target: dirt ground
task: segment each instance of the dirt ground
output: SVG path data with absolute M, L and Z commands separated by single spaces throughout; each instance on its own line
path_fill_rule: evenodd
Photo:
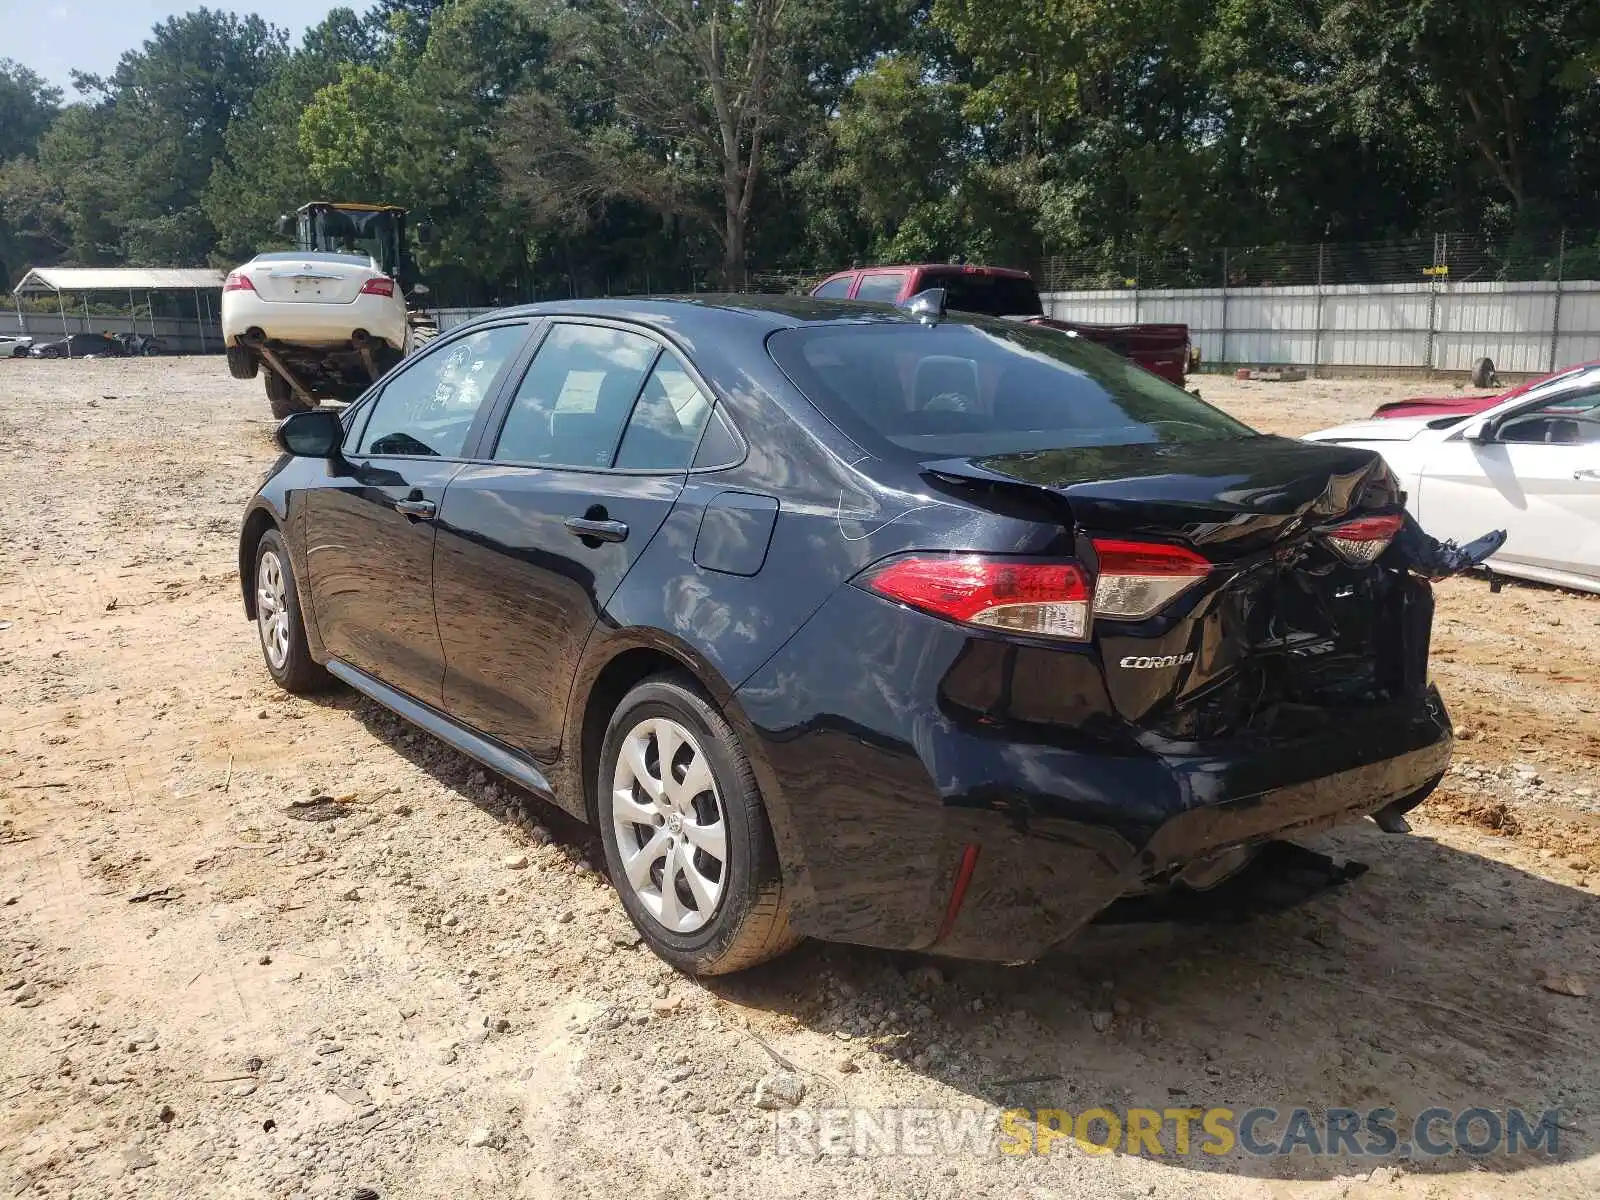
M 677 977 L 636 945 L 585 832 L 354 694 L 295 700 L 271 685 L 238 598 L 235 536 L 243 503 L 274 454 L 260 385 L 232 382 L 217 359 L 0 363 L 0 1147 L 0 1195 L 207 1197 L 797 1197 L 1579 1197 L 1600 1193 L 1600 903 L 1600 598 L 1464 579 L 1441 586 L 1435 668 L 1462 735 L 1454 770 L 1405 838 L 1362 825 L 1317 840 L 1318 848 L 1371 865 L 1365 877 L 1290 912 L 1240 926 L 1096 932 L 1047 962 L 1016 968 L 947 964 L 841 946 L 810 945 L 769 968 L 702 985 Z M 804 1088 L 801 1108 L 929 1109 L 992 1120 L 1007 1107 L 1391 1107 L 1408 1117 L 1430 1107 L 1561 1108 L 1560 1155 L 1418 1161 L 1229 1155 L 1001 1155 L 984 1146 L 901 1154 L 783 1154 L 763 1099 Z M 1361 414 L 1418 386 L 1382 382 L 1247 384 L 1205 379 L 1205 396 L 1262 428 L 1293 433 Z

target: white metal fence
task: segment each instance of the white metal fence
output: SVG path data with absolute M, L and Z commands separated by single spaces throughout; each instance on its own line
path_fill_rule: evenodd
M 22 313 L 0 309 L 0 334 L 25 334 L 40 342 L 52 341 L 71 333 L 136 333 L 159 338 L 168 354 L 220 353 L 222 349 L 220 322 L 214 321 L 198 321 L 192 318 L 156 317 L 153 322 L 150 318 L 76 313 Z
M 1046 312 L 1060 319 L 1097 323 L 1180 322 L 1188 324 L 1191 338 L 1211 365 L 1292 365 L 1321 369 L 1467 371 L 1484 355 L 1503 373 L 1544 373 L 1572 363 L 1600 359 L 1600 281 L 1561 282 L 1350 285 L 1142 290 L 1090 290 L 1046 293 Z

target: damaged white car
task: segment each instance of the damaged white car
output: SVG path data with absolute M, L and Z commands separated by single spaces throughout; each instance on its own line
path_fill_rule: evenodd
M 1479 414 L 1409 417 L 1355 422 L 1307 435 L 1307 440 L 1360 446 L 1380 453 L 1401 482 L 1410 514 L 1431 533 L 1450 540 L 1474 537 L 1486 527 L 1504 528 L 1507 539 L 1486 565 L 1504 575 L 1591 592 L 1600 592 L 1600 367 L 1566 375 Z

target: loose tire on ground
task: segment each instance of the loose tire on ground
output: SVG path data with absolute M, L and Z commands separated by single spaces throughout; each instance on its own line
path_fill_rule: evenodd
M 1474 388 L 1487 388 L 1499 383 L 1493 360 L 1487 357 L 1482 357 L 1473 364 L 1469 380 Z
M 269 369 L 263 373 L 266 393 L 273 416 L 281 420 L 296 412 L 307 411 L 314 406 L 306 404 L 287 382 L 275 371 Z
M 802 940 L 789 927 L 789 913 L 771 830 L 749 761 L 724 717 L 688 677 L 667 674 L 646 681 L 627 693 L 610 720 L 600 754 L 597 814 L 610 876 L 632 921 L 654 953 L 679 970 L 701 976 L 736 972 L 781 955 Z M 686 872 L 693 866 L 703 892 L 715 859 L 702 846 L 720 846 L 724 854 L 715 882 L 716 897 L 708 913 L 700 910 Z M 671 767 L 662 765 L 659 751 L 677 735 L 671 729 L 689 734 L 687 741 L 675 746 Z M 682 929 L 669 928 L 654 910 L 678 916 Z M 641 784 L 629 762 L 642 765 L 652 786 Z M 675 900 L 670 906 L 664 889 L 670 867 Z M 709 786 L 686 795 L 709 771 Z M 673 849 L 650 849 L 669 838 L 674 837 Z M 634 855 L 661 856 L 641 865 Z M 666 785 L 668 769 L 674 772 L 672 790 Z M 720 842 L 710 835 L 720 823 Z M 692 824 L 695 834 L 681 832 Z
M 234 379 L 245 380 L 255 378 L 259 371 L 259 361 L 255 355 L 247 346 L 228 346 L 226 350 L 226 358 L 230 374 Z
M 257 543 L 253 581 L 258 638 L 269 673 L 283 690 L 296 694 L 320 690 L 330 685 L 333 679 L 310 655 L 291 559 L 278 531 L 270 528 Z

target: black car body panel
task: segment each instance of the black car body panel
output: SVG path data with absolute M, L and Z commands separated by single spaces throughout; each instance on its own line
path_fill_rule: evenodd
M 592 817 L 596 705 L 621 663 L 670 662 L 694 677 L 721 709 L 749 755 L 774 830 L 795 929 L 831 939 L 1006 960 L 1029 958 L 1068 936 L 1116 899 L 1217 850 L 1368 813 L 1426 790 L 1448 763 L 1451 726 L 1426 674 L 1429 590 L 1391 558 L 1364 568 L 1337 561 L 1321 537 L 1330 522 L 1399 505 L 1393 478 L 1370 452 L 1261 437 L 956 456 L 870 449 L 803 393 L 765 347 L 771 334 L 815 324 L 878 326 L 914 320 L 878 307 L 767 297 L 559 303 L 496 314 L 486 322 L 527 321 L 528 344 L 498 376 L 457 458 L 281 459 L 251 505 L 240 555 L 247 610 L 253 542 L 267 521 L 285 530 L 315 656 L 359 670 L 428 707 L 427 720 L 484 760 L 507 753 L 546 781 L 556 802 L 583 819 Z M 717 450 L 674 472 L 539 467 L 493 462 L 494 433 L 547 324 L 573 318 L 640 330 L 691 368 L 727 426 Z M 864 572 L 900 555 L 984 553 L 1095 564 L 1094 538 L 1104 534 L 1170 539 L 1203 549 L 1216 567 L 1192 590 L 1144 621 L 1095 618 L 1091 637 L 1069 642 L 973 628 L 901 605 L 863 586 Z M 483 322 L 448 333 L 397 375 L 471 335 Z M 431 520 L 395 511 L 397 497 L 435 501 Z M 594 520 L 627 527 L 620 541 L 585 535 Z M 1193 656 L 1159 671 L 1119 664 Z M 345 418 L 357 428 L 383 382 Z M 951 896 L 962 871 L 971 875 L 964 902 Z

